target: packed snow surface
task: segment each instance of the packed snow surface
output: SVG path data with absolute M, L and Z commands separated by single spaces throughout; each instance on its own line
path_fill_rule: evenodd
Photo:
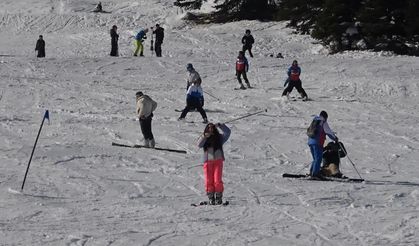
M 97 2 L 90 0 L 1 0 L 0 16 L 0 245 L 366 245 L 419 245 L 419 160 L 418 58 L 371 52 L 349 52 L 330 56 L 325 48 L 307 36 L 296 35 L 283 23 L 248 21 L 197 26 L 182 20 L 182 11 L 173 6 L 173 0 L 110 0 L 102 2 L 104 9 L 112 13 L 91 13 Z M 230 123 L 233 135 L 224 146 L 226 159 L 224 165 L 225 199 L 231 201 L 229 206 L 210 206 L 190 207 L 191 203 L 206 200 L 200 151 L 195 142 L 205 127 L 198 112 L 189 112 L 186 122 L 176 121 L 180 114 L 174 110 L 185 107 L 186 63 L 192 63 L 203 78 L 202 86 L 205 93 L 205 107 L 211 122 L 225 122 L 266 108 L 268 112 Z M 307 173 L 311 158 L 305 132 L 313 116 L 322 110 L 329 112 L 329 124 L 345 145 L 349 157 L 366 182 L 360 183 L 321 182 L 281 178 L 283 173 Z M 152 123 L 157 146 L 187 150 L 187 154 L 151 150 L 114 147 L 110 143 L 139 144 L 143 141 L 135 111 L 135 94 L 139 89 L 159 103 Z M 240 41 L 245 29 L 250 29 L 256 40 L 248 76 L 255 89 L 237 90 L 234 67 L 235 59 L 241 47 Z M 159 22 L 165 29 L 162 58 L 153 57 L 147 38 L 144 57 L 133 57 L 133 35 L 142 27 L 150 27 Z M 287 68 L 295 58 L 301 66 L 303 86 L 311 99 L 307 102 L 282 100 L 281 96 Z M 33 145 L 45 110 L 49 110 L 51 121 L 45 123 L 33 158 L 24 190 L 20 188 Z M 118 25 L 120 57 L 109 57 L 110 43 L 109 31 L 112 25 Z M 35 58 L 35 42 L 41 33 L 46 41 L 46 59 Z M 341 170 L 346 176 L 359 178 L 348 158 L 343 158 Z M 285 59 L 274 58 L 280 51 Z

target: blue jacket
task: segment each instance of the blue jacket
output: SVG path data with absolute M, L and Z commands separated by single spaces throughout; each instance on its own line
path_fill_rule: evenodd
M 202 86 L 200 86 L 193 84 L 188 88 L 187 93 L 186 101 L 191 101 L 196 103 L 200 102 L 202 105 L 202 103 L 204 99 L 203 95 L 203 91 L 201 87 Z
M 301 68 L 298 66 L 291 66 L 288 70 L 287 74 L 290 80 L 294 81 L 298 80 L 301 73 Z
M 140 40 L 141 41 L 145 38 L 146 34 L 144 30 L 142 28 L 137 34 L 135 37 L 136 40 Z

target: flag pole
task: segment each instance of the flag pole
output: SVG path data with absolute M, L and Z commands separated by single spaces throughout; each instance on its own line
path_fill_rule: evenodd
M 49 121 L 49 112 L 47 109 L 46 111 L 43 118 L 37 135 L 34 146 L 33 147 L 32 151 L 27 167 L 23 181 L 21 188 L 22 191 L 24 187 L 24 185 L 26 180 L 30 165 L 35 149 L 41 132 L 45 119 L 48 119 Z

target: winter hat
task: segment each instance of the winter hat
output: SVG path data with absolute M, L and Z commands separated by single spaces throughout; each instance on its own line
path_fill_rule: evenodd
M 250 34 L 251 32 L 248 28 L 245 32 L 246 34 Z
M 187 70 L 191 70 L 194 69 L 192 64 L 190 63 L 188 63 L 186 67 Z
M 326 111 L 325 111 L 321 111 L 320 113 L 320 117 L 321 115 L 326 121 L 328 117 L 328 115 Z
M 136 97 L 140 97 L 144 95 L 142 91 L 138 91 L 136 94 Z

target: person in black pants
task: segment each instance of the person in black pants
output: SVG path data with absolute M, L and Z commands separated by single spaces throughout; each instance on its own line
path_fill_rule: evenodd
M 161 57 L 162 55 L 162 51 L 161 46 L 163 42 L 164 36 L 164 28 L 160 27 L 160 25 L 158 24 L 156 24 L 156 28 L 153 32 L 154 35 L 155 33 L 155 39 L 156 37 L 155 44 L 155 48 L 154 46 L 155 52 L 157 57 Z M 151 29 L 153 29 L 152 27 Z
M 300 79 L 301 69 L 298 65 L 298 61 L 294 60 L 291 67 L 288 70 L 288 77 L 284 85 L 285 86 L 287 86 L 284 91 L 283 90 L 282 96 L 287 96 L 287 98 L 293 89 L 295 87 L 300 94 L 302 99 L 305 100 L 303 101 L 308 100 L 308 97 L 305 91 L 302 87 L 302 83 Z
M 249 52 L 250 57 L 253 57 L 252 51 L 251 51 L 253 43 L 255 42 L 250 30 L 246 30 L 245 33 L 245 34 L 242 39 L 242 42 L 243 46 L 242 50 L 244 53 L 247 49 Z
M 151 124 L 153 116 L 153 112 L 156 108 L 157 107 L 157 103 L 151 99 L 148 95 L 145 95 L 140 91 L 136 93 L 136 110 L 139 120 L 142 133 L 144 137 L 144 146 L 154 148 L 155 146 L 155 141 L 152 132 Z
M 45 57 L 45 41 L 43 40 L 43 36 L 41 35 L 39 35 L 39 39 L 37 41 L 35 51 L 38 51 L 37 57 Z
M 188 112 L 194 109 L 198 109 L 197 110 L 201 115 L 203 119 L 203 123 L 208 123 L 207 117 L 206 113 L 203 108 L 204 99 L 203 95 L 203 91 L 201 87 L 195 83 L 194 83 L 188 88 L 187 95 L 187 104 L 185 108 L 183 110 L 178 120 L 184 120 Z
M 110 29 L 111 43 L 111 49 L 110 56 L 119 56 L 118 49 L 118 43 L 119 35 L 117 33 L 117 26 L 115 25 L 114 24 L 111 30 Z

